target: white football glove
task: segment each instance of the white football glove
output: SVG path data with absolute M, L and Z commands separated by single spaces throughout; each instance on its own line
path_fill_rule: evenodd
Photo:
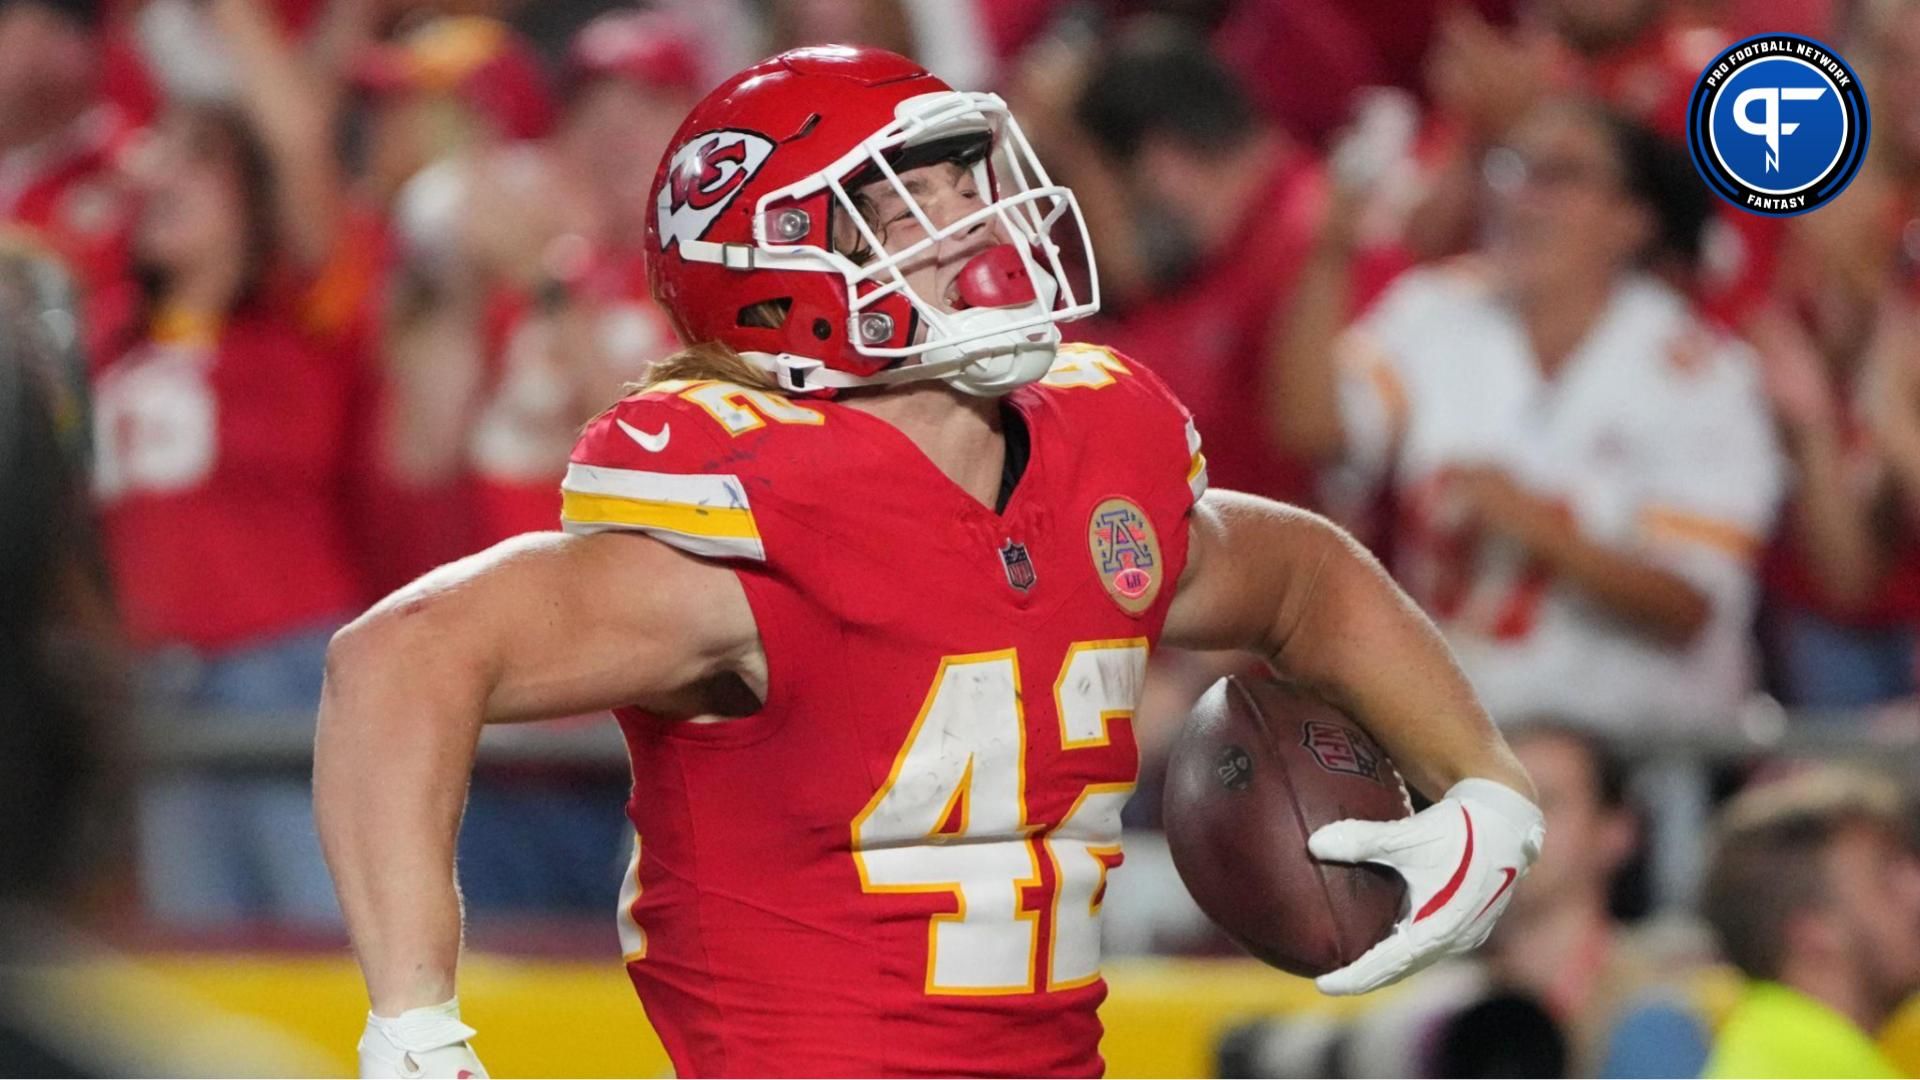
M 363 1078 L 485 1078 L 489 1076 L 468 1042 L 477 1032 L 460 1020 L 457 997 L 438 1005 L 407 1010 L 397 1017 L 387 1018 L 369 1013 L 366 1027 L 358 1045 L 359 1075 Z
M 1390 984 L 1443 958 L 1471 950 L 1483 942 L 1512 897 L 1512 886 L 1523 877 L 1541 850 L 1545 831 L 1540 809 L 1518 792 L 1491 780 L 1472 778 L 1456 783 L 1439 802 L 1408 818 L 1387 822 L 1346 819 L 1321 827 L 1309 839 L 1309 849 L 1316 858 L 1343 863 L 1375 863 L 1395 870 L 1406 882 L 1410 909 L 1388 936 L 1348 965 L 1315 979 L 1318 989 L 1329 995 L 1362 994 Z

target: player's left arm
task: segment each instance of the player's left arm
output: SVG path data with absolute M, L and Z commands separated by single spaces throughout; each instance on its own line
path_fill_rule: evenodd
M 1196 504 L 1190 520 L 1188 559 L 1168 615 L 1163 639 L 1180 647 L 1249 650 L 1269 659 L 1280 672 L 1310 687 L 1361 721 L 1381 742 L 1412 785 L 1434 798 L 1467 777 L 1490 778 L 1531 797 L 1532 784 L 1488 717 L 1436 628 L 1367 552 L 1337 525 L 1314 513 L 1254 496 L 1214 489 Z
M 1328 993 L 1359 993 L 1387 984 L 1443 956 L 1471 949 L 1483 940 L 1511 896 L 1511 886 L 1537 856 L 1544 833 L 1531 781 L 1485 712 L 1436 628 L 1355 540 L 1322 516 L 1257 497 L 1213 490 L 1196 504 L 1190 518 L 1188 558 L 1165 624 L 1164 641 L 1188 648 L 1252 650 L 1352 715 L 1380 741 L 1412 785 L 1439 801 L 1411 818 L 1391 823 L 1344 821 L 1319 829 L 1309 841 L 1314 855 L 1339 862 L 1380 862 L 1399 871 L 1408 882 L 1410 910 L 1392 935 L 1349 966 L 1317 980 Z

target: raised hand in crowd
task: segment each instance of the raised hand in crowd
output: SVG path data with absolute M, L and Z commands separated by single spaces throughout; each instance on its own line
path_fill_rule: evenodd
M 1543 33 L 1496 27 L 1471 10 L 1457 9 L 1445 16 L 1429 52 L 1425 76 L 1442 147 L 1428 180 L 1427 191 L 1407 220 L 1405 241 L 1411 250 L 1425 258 L 1457 253 L 1472 243 L 1472 224 L 1476 220 L 1480 162 L 1486 150 L 1500 142 L 1524 114 L 1548 93 L 1553 44 Z
M 1474 142 L 1483 146 L 1500 140 L 1548 92 L 1548 74 L 1553 61 L 1553 41 L 1545 32 L 1530 28 L 1502 28 L 1493 25 L 1471 8 L 1457 8 L 1444 15 L 1429 52 L 1425 79 L 1436 109 Z
M 1004 94 L 1053 179 L 1075 189 L 1095 250 L 1099 252 L 1100 288 L 1118 307 L 1148 291 L 1151 274 L 1137 236 L 1138 224 L 1119 164 L 1109 159 L 1075 114 L 1075 105 L 1086 91 L 1099 43 L 1086 28 L 1066 23 L 1031 45 L 1014 61 Z
M 1831 379 L 1816 345 L 1801 326 L 1774 307 L 1756 313 L 1747 324 L 1746 336 L 1756 349 L 1763 386 L 1780 425 L 1791 439 L 1835 438 L 1840 416 Z
M 1863 410 L 1867 427 L 1879 452 L 1883 455 L 1908 521 L 1920 523 L 1920 337 L 1920 311 L 1906 297 L 1890 294 L 1882 297 L 1865 355 Z

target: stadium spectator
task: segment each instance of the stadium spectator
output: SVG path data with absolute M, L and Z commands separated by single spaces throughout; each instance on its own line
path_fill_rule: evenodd
M 387 340 L 390 364 L 421 376 L 397 381 L 393 412 L 437 432 L 405 449 L 409 472 L 470 475 L 476 520 L 473 549 L 520 533 L 557 527 L 559 474 L 579 426 L 617 396 L 620 385 L 640 378 L 650 360 L 672 350 L 672 332 L 649 298 L 644 265 L 644 213 L 653 170 L 635 163 L 656 161 L 697 90 L 694 46 L 680 25 L 655 15 L 619 11 L 584 27 L 570 52 L 561 122 L 550 139 L 499 144 L 437 161 L 408 183 L 399 207 L 404 260 L 391 303 Z
M 1920 364 L 1914 354 L 1914 315 L 1910 302 L 1897 296 L 1848 298 L 1846 285 L 1833 278 L 1817 290 L 1824 302 L 1802 308 L 1809 325 L 1782 311 L 1768 311 L 1755 320 L 1749 333 L 1763 357 L 1766 387 L 1798 480 L 1767 564 L 1768 608 L 1765 625 L 1776 690 L 1788 704 L 1815 709 L 1853 708 L 1883 703 L 1915 692 L 1916 644 L 1920 639 L 1920 515 L 1903 494 L 1920 490 L 1920 471 L 1905 463 L 1920 461 Z M 1872 327 L 1846 326 L 1862 318 L 1873 321 Z
M 1054 170 L 1079 196 L 1099 259 L 1103 315 L 1070 328 L 1080 339 L 1113 346 L 1154 368 L 1190 408 L 1207 442 L 1209 476 L 1221 486 L 1305 503 L 1313 494 L 1309 470 L 1274 443 L 1264 411 L 1265 355 L 1274 310 L 1285 298 L 1311 237 L 1324 185 L 1319 162 L 1256 112 L 1246 94 L 1199 34 L 1169 21 L 1136 20 L 1091 54 L 1076 58 L 1058 50 L 1032 59 L 1016 104 Z
M 506 25 L 490 17 L 433 15 L 379 0 L 342 0 L 325 6 L 304 47 L 311 85 L 348 139 L 347 153 L 333 163 L 347 192 L 333 255 L 313 294 L 329 322 L 355 322 L 388 332 L 388 300 L 406 271 L 395 219 L 402 189 L 436 161 L 485 153 L 486 149 L 543 135 L 552 127 L 552 91 L 537 58 Z M 378 389 L 358 510 L 363 523 L 362 564 L 376 594 L 477 548 L 470 501 L 453 470 L 442 467 L 465 422 L 457 410 L 468 402 L 456 379 L 472 365 L 464 361 L 449 373 L 398 362 L 392 341 L 375 342 Z
M 1820 768 L 1742 792 L 1724 811 L 1703 897 L 1704 914 L 1717 932 L 1727 956 L 1752 982 L 1720 1030 L 1705 1075 L 1712 1077 L 1891 1077 L 1903 1075 L 1873 1042 L 1874 1033 L 1920 986 L 1920 861 L 1895 788 L 1879 777 Z
M 1882 132 L 1853 187 L 1824 214 L 1792 220 L 1774 288 L 1774 303 L 1746 327 L 1763 360 L 1769 394 L 1800 482 L 1768 562 L 1769 603 L 1766 632 L 1778 694 L 1789 703 L 1815 709 L 1870 706 L 1914 693 L 1920 615 L 1920 396 L 1916 396 L 1915 305 L 1920 299 L 1920 209 L 1913 194 L 1920 171 L 1920 128 L 1902 117 L 1915 111 L 1911 92 L 1920 55 L 1920 8 L 1891 4 L 1866 23 L 1857 52 Z
M 1571 726 L 1536 721 L 1509 728 L 1509 741 L 1539 787 L 1550 832 L 1564 842 L 1554 844 L 1518 889 L 1509 914 L 1489 940 L 1483 962 L 1493 988 L 1531 994 L 1567 1031 L 1573 1076 L 1692 1076 L 1705 1061 L 1707 1035 L 1703 1022 L 1683 999 L 1687 964 L 1653 934 L 1628 930 L 1609 910 L 1621 876 L 1639 843 L 1639 824 L 1627 798 L 1627 773 L 1623 761 L 1599 737 Z
M 1342 465 L 1336 484 L 1356 506 L 1391 477 L 1395 514 L 1384 538 L 1401 578 L 1438 621 L 1495 717 L 1552 715 L 1615 729 L 1726 720 L 1751 689 L 1748 632 L 1755 592 L 1751 560 L 1771 523 L 1779 484 L 1777 454 L 1748 352 L 1707 325 L 1652 268 L 1694 255 L 1708 199 L 1684 154 L 1634 123 L 1594 105 L 1558 100 L 1536 110 L 1485 166 L 1494 211 L 1490 238 L 1477 255 L 1410 272 L 1335 341 L 1335 314 L 1348 308 L 1352 194 L 1338 198 L 1299 289 L 1276 357 L 1281 429 L 1297 452 Z
M 133 240 L 139 303 L 133 317 L 109 335 L 95 386 L 96 482 L 108 555 L 131 642 L 148 656 L 148 681 L 180 707 L 305 726 L 318 696 L 327 638 L 363 600 L 346 509 L 353 476 L 363 374 L 351 327 L 324 324 L 311 300 L 331 248 L 338 192 L 329 187 L 329 130 L 313 114 L 270 14 L 247 0 L 219 0 L 208 7 L 242 91 L 236 104 L 174 101 L 159 122 L 138 172 L 142 209 Z M 266 915 L 324 924 L 337 919 L 302 782 L 185 777 L 155 782 L 144 791 L 140 857 L 142 884 L 156 915 L 170 922 L 202 924 Z
M 478 17 L 440 18 L 419 26 L 398 43 L 379 47 L 359 63 L 359 82 L 376 93 L 361 199 L 371 207 L 391 211 L 396 249 L 384 287 L 382 365 L 386 389 L 382 435 L 386 469 L 397 484 L 450 495 L 446 512 L 470 519 L 458 510 L 476 396 L 485 382 L 487 286 L 479 251 L 517 256 L 555 220 L 572 229 L 581 202 L 575 189 L 551 189 L 561 179 L 534 143 L 551 129 L 551 92 L 530 50 L 503 23 Z M 478 549 L 474 529 L 467 519 L 460 537 L 448 539 L 455 555 Z M 537 273 L 538 252 L 524 269 Z
M 548 139 L 501 142 L 435 162 L 410 181 L 399 199 L 403 262 L 395 283 L 386 335 L 390 366 L 417 375 L 396 380 L 390 412 L 434 433 L 396 450 L 463 493 L 469 552 L 521 533 L 559 527 L 559 482 L 580 425 L 604 408 L 673 346 L 673 333 L 649 296 L 643 257 L 647 200 L 655 163 L 699 91 L 695 45 L 681 23 L 655 13 L 620 11 L 597 18 L 581 30 L 568 53 L 559 125 Z M 557 768 L 477 776 L 469 801 L 460 864 L 465 898 L 476 908 L 600 909 L 619 870 L 614 858 L 628 829 L 618 811 L 625 787 L 601 771 L 579 775 Z
M 10 0 L 0 4 L 0 218 L 29 230 L 38 241 L 66 261 L 89 297 L 90 324 L 106 316 L 93 309 L 110 300 L 97 294 L 125 273 L 128 234 L 134 210 L 129 189 L 119 171 L 120 157 L 135 132 L 125 113 L 104 96 L 102 84 L 106 53 L 103 4 L 76 0 Z
M 1551 97 L 1577 95 L 1594 98 L 1677 143 L 1685 137 L 1685 106 L 1699 73 L 1716 51 L 1740 37 L 1726 28 L 1725 19 L 1750 17 L 1756 7 L 1776 16 L 1750 31 L 1819 33 L 1824 22 L 1823 0 L 1790 0 L 1748 5 L 1682 4 L 1643 0 L 1596 3 L 1585 0 L 1530 0 L 1519 5 L 1510 26 L 1458 7 L 1441 20 L 1426 67 L 1433 114 L 1422 139 L 1419 171 L 1424 192 L 1408 217 L 1405 239 L 1412 254 L 1424 259 L 1461 252 L 1473 246 L 1482 223 L 1479 166 L 1487 151 L 1499 145 L 1534 106 Z M 1762 303 L 1778 256 L 1781 222 L 1716 204 L 1701 257 L 1678 284 L 1690 290 L 1711 315 L 1737 325 Z

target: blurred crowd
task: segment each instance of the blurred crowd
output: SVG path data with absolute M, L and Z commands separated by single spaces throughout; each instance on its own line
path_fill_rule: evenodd
M 1024 0 L 0 0 L 1 403 L 38 402 L 47 438 L 0 463 L 33 483 L 6 496 L 58 535 L 6 540 L 0 577 L 17 624 L 58 639 L 84 686 L 19 685 L 84 715 L 138 714 L 148 742 L 233 727 L 309 729 L 330 633 L 394 585 L 515 533 L 556 527 L 559 478 L 578 427 L 675 344 L 644 283 L 645 196 L 671 132 L 707 86 L 758 57 L 801 44 L 859 41 L 911 54 L 958 87 L 1001 92 L 1054 177 L 1075 189 L 1093 234 L 1104 311 L 1068 331 L 1152 365 L 1195 412 L 1213 484 L 1312 505 L 1354 528 L 1434 617 L 1541 782 L 1555 843 L 1472 980 L 1489 1010 L 1452 1043 L 1409 1004 L 1396 1035 L 1250 1031 L 1231 1051 L 1250 1062 L 1361 1046 L 1461 1064 L 1475 1023 L 1546 1032 L 1541 1045 L 1588 1070 L 1698 1068 L 1706 1049 L 1693 1015 L 1667 1003 L 1672 964 L 1622 930 L 1615 878 L 1640 842 L 1613 747 L 1622 736 L 1728 729 L 1767 695 L 1806 723 L 1912 723 L 1920 645 L 1920 4 L 1903 0 Z M 1712 201 L 1683 149 L 1684 104 L 1707 58 L 1760 31 L 1806 32 L 1833 44 L 1862 75 L 1875 117 L 1870 158 L 1846 196 L 1801 219 L 1762 219 Z M 337 921 L 302 784 L 270 774 L 182 771 L 137 786 L 134 886 L 154 921 L 188 928 L 257 919 L 325 927 Z M 462 888 L 477 909 L 601 912 L 613 900 L 626 784 L 544 766 L 478 777 L 461 843 Z M 1905 912 L 1891 943 L 1808 931 L 1807 957 L 1750 949 L 1752 912 L 1712 911 L 1734 960 L 1761 980 L 1856 962 L 1881 998 L 1920 985 L 1920 899 L 1894 874 L 1848 902 Z M 1846 800 L 1799 793 L 1730 819 L 1719 883 L 1759 891 L 1803 872 L 1738 851 L 1743 828 L 1818 852 L 1912 821 L 1862 780 Z M 1168 660 L 1154 692 L 1167 714 L 1236 660 Z M 84 506 L 61 503 L 59 476 L 91 488 Z

